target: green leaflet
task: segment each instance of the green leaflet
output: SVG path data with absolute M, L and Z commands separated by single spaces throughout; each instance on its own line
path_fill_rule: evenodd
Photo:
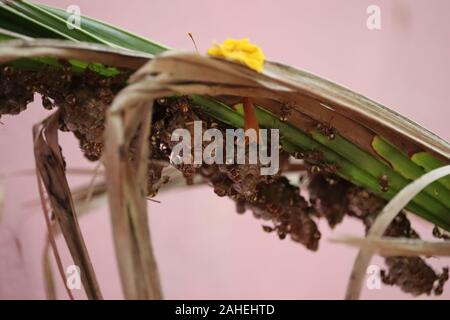
M 80 16 L 80 25 L 70 24 L 71 28 L 68 27 L 68 22 L 71 14 L 61 9 L 41 4 L 36 4 L 26 1 L 12 1 L 7 4 L 0 2 L 0 27 L 9 30 L 35 38 L 53 38 L 64 39 L 79 42 L 89 42 L 98 43 L 113 47 L 117 47 L 144 52 L 152 54 L 157 54 L 169 50 L 165 46 L 96 20 L 84 16 Z
M 331 140 L 327 137 L 317 132 L 312 132 L 311 135 L 315 140 L 326 146 L 354 164 L 362 168 L 378 181 L 380 181 L 383 176 L 387 178 L 388 188 L 392 188 L 395 192 L 399 191 L 410 183 L 411 181 L 401 175 L 382 162 L 372 156 L 338 134 L 336 134 L 334 139 Z M 433 211 L 438 214 L 446 214 L 450 213 L 449 208 L 437 201 L 438 199 L 426 193 L 423 192 L 414 198 L 414 202 L 423 207 Z M 379 193 L 383 191 L 379 183 L 377 190 Z
M 149 53 L 154 55 L 168 50 L 169 48 L 163 45 L 133 34 L 121 29 L 82 15 L 81 19 L 81 23 L 80 27 L 87 32 L 112 44 L 128 49 Z M 36 4 L 36 6 L 63 19 L 66 22 L 70 14 L 63 10 L 42 4 Z
M 421 152 L 414 154 L 411 158 L 412 161 L 423 168 L 427 172 L 434 170 L 445 165 L 443 162 L 438 159 L 437 159 L 432 155 L 426 152 Z M 446 177 L 439 180 L 437 181 L 440 183 L 448 189 L 450 190 L 450 177 Z
M 168 49 L 161 45 L 104 23 L 82 16 L 80 27 L 74 25 L 72 30 L 67 27 L 67 19 L 70 14 L 63 10 L 40 4 L 35 4 L 25 1 L 12 1 L 7 4 L 0 1 L 0 28 L 8 30 L 34 38 L 52 38 L 63 39 L 78 42 L 80 41 L 98 43 L 110 46 L 140 51 L 152 54 L 160 53 Z M 118 69 L 104 66 L 100 64 L 90 64 L 77 60 L 70 60 L 73 72 L 80 72 L 88 68 L 104 76 L 113 76 L 121 73 Z M 11 64 L 17 67 L 21 66 L 35 70 L 41 67 L 50 66 L 58 67 L 59 64 L 56 59 L 47 58 L 38 62 L 34 59 L 22 59 Z M 13 37 L 8 35 L 0 35 L 0 41 L 9 40 Z
M 375 136 L 372 142 L 373 149 L 384 159 L 389 162 L 393 169 L 407 179 L 414 180 L 418 178 L 425 173 L 425 170 L 413 162 L 390 143 L 378 136 Z M 424 191 L 438 200 L 449 208 L 450 208 L 450 191 L 444 187 L 441 183 L 435 182 L 428 186 Z M 450 216 L 450 209 L 449 214 Z
M 8 30 L 34 38 L 44 38 L 65 39 L 75 41 L 75 39 L 65 34 L 64 32 L 50 27 L 45 24 L 45 19 L 38 16 L 34 18 L 26 14 L 15 9 L 10 5 L 17 5 L 16 1 L 9 2 L 6 4 L 0 0 L 0 28 Z

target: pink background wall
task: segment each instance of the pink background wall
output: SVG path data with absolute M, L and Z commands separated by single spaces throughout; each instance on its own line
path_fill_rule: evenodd
M 44 0 L 49 4 L 65 7 L 72 4 L 79 5 L 83 13 L 123 27 L 175 48 L 193 50 L 193 46 L 186 34 L 192 32 L 201 51 L 205 52 L 213 39 L 220 41 L 227 37 L 248 37 L 263 48 L 268 58 L 291 64 L 338 82 L 389 106 L 450 141 L 448 94 L 450 79 L 450 2 L 445 0 L 337 1 L 255 1 L 156 0 L 150 1 Z M 238 217 L 230 200 L 217 198 L 207 186 L 185 190 L 178 190 L 157 196 L 162 203 L 150 203 L 151 227 L 166 298 L 268 298 L 311 299 L 318 298 L 341 299 L 343 295 L 356 251 L 327 242 L 331 234 L 324 222 L 320 222 L 323 236 L 319 252 L 311 253 L 289 240 L 279 241 L 276 237 L 261 230 L 261 222 L 254 219 L 250 213 Z M 6 192 L 7 198 L 0 228 L 0 298 L 44 298 L 41 270 L 41 257 L 45 229 L 42 215 L 38 206 L 30 206 L 29 202 L 38 199 L 34 176 L 17 176 L 0 180 L 0 185 Z M 0 128 L 0 173 L 33 168 L 31 126 L 48 113 L 36 103 L 18 117 L 3 116 Z M 81 225 L 105 298 L 121 298 L 107 210 L 102 209 L 82 219 Z M 62 145 L 70 167 L 93 167 L 81 155 L 73 138 L 63 133 Z M 366 7 L 371 4 L 380 5 L 382 15 L 382 30 L 370 32 L 366 27 Z M 383 286 L 381 290 L 364 290 L 363 299 L 393 298 L 411 298 L 397 289 Z M 334 234 L 362 234 L 362 227 L 353 220 L 347 220 Z M 429 237 L 430 229 L 427 224 L 414 220 L 424 237 Z M 62 241 L 58 241 L 67 266 L 71 262 Z M 449 259 L 431 259 L 434 266 L 449 265 Z M 76 176 L 70 180 L 75 185 L 86 180 Z M 441 299 L 450 298 L 450 285 L 445 292 Z M 60 285 L 60 297 L 66 297 Z M 379 258 L 373 262 L 382 265 Z

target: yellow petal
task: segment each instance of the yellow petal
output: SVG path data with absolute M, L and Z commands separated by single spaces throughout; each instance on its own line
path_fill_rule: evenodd
M 247 39 L 227 39 L 221 44 L 216 44 L 211 48 L 207 51 L 209 55 L 222 58 L 241 63 L 254 70 L 258 72 L 262 72 L 264 64 L 265 57 L 262 51 L 259 47 L 252 43 Z

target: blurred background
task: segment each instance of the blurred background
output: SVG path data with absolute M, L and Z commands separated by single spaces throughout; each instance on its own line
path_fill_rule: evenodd
M 450 90 L 450 2 L 446 0 L 396 0 L 384 1 L 346 0 L 272 1 L 140 0 L 117 1 L 95 0 L 41 0 L 47 4 L 64 8 L 78 4 L 82 13 L 119 26 L 174 48 L 193 51 L 194 47 L 187 33 L 192 33 L 201 52 L 205 52 L 214 40 L 246 37 L 263 48 L 268 59 L 284 62 L 337 82 L 388 106 L 434 132 L 446 140 L 450 140 L 450 109 L 447 96 Z M 257 220 L 249 213 L 238 215 L 231 200 L 218 198 L 208 186 L 170 190 L 157 196 L 161 203 L 148 202 L 152 236 L 160 271 L 165 298 L 173 299 L 342 299 L 357 250 L 330 243 L 328 239 L 333 235 L 364 234 L 361 223 L 348 218 L 332 232 L 323 220 L 319 223 L 323 235 L 319 251 L 314 253 L 288 239 L 280 241 L 277 236 L 262 231 L 263 221 Z M 4 116 L 0 121 L 0 187 L 5 193 L 6 199 L 0 225 L 0 299 L 44 299 L 45 293 L 42 272 L 42 257 L 45 235 L 45 222 L 39 206 L 36 179 L 33 175 L 2 175 L 34 168 L 31 126 L 49 114 L 39 103 L 32 103 L 20 116 Z M 122 299 L 108 213 L 105 206 L 81 218 L 81 228 L 105 298 Z M 95 168 L 95 164 L 84 159 L 74 138 L 69 134 L 61 134 L 61 144 L 69 167 Z M 379 290 L 364 289 L 362 299 L 411 299 L 396 287 L 382 286 Z M 368 17 L 366 10 L 370 4 L 381 8 L 381 30 L 369 30 L 365 24 Z M 431 236 L 431 226 L 413 218 L 413 223 L 424 239 Z M 63 241 L 59 238 L 58 243 L 65 267 L 72 263 Z M 450 264 L 450 259 L 431 258 L 430 263 L 437 269 Z M 87 182 L 88 177 L 70 176 L 72 187 Z M 57 276 L 59 298 L 67 298 L 60 280 Z M 432 299 L 450 299 L 450 287 L 447 283 L 444 295 Z M 371 262 L 383 268 L 383 260 L 377 258 Z M 81 291 L 74 294 L 79 298 L 85 297 Z

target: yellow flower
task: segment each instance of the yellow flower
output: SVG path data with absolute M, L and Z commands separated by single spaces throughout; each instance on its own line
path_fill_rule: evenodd
M 258 72 L 262 72 L 264 63 L 265 57 L 261 49 L 257 46 L 251 43 L 250 43 L 248 39 L 227 39 L 221 44 L 216 44 L 208 50 L 208 54 L 212 56 L 229 59 L 229 60 L 239 62 L 254 70 Z

